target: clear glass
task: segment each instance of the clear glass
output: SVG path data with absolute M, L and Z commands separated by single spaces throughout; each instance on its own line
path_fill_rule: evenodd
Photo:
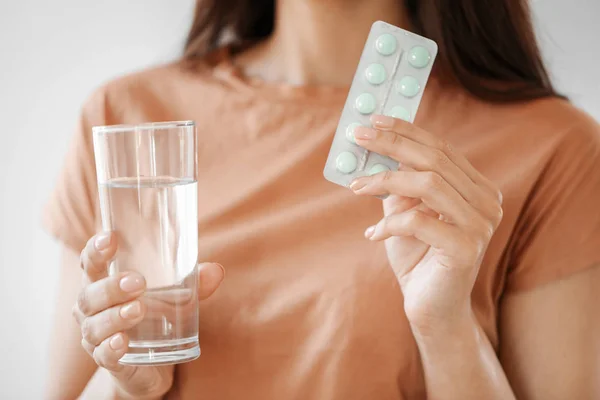
M 123 364 L 140 365 L 156 365 L 186 362 L 199 357 L 197 280 L 198 228 L 196 130 L 193 121 L 97 127 L 92 128 L 103 230 L 115 232 L 118 244 L 118 251 L 109 268 L 110 276 L 125 271 L 137 271 L 146 277 L 147 290 L 142 298 L 147 310 L 144 320 L 134 328 L 126 332 L 130 341 L 127 354 L 119 361 Z

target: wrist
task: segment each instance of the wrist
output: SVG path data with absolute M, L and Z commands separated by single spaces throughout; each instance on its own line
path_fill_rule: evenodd
M 409 318 L 409 323 L 414 336 L 418 341 L 435 342 L 441 340 L 446 342 L 450 339 L 459 340 L 470 337 L 476 332 L 479 325 L 474 315 L 470 303 L 442 316 L 432 316 L 420 315 L 419 317 Z
M 473 268 L 465 269 L 439 268 L 426 290 L 423 284 L 413 284 L 413 282 L 400 282 L 401 289 L 404 295 L 404 308 L 406 316 L 414 332 L 426 335 L 435 334 L 441 331 L 452 331 L 468 324 L 472 319 L 472 312 L 471 296 L 475 276 Z
M 480 332 L 479 324 L 472 313 L 466 313 L 462 318 L 449 319 L 425 325 L 410 325 L 423 363 L 430 369 L 433 364 L 442 371 L 449 371 L 464 362 L 470 365 L 471 361 L 465 360 L 477 360 L 480 356 L 480 350 L 482 342 Z

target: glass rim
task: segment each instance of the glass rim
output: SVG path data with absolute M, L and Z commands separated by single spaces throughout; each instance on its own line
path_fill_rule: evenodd
M 99 134 L 119 133 L 131 131 L 139 131 L 161 129 L 169 129 L 183 127 L 195 127 L 195 122 L 191 120 L 185 121 L 152 122 L 136 124 L 121 124 L 117 125 L 95 126 L 92 127 L 92 131 L 94 135 Z

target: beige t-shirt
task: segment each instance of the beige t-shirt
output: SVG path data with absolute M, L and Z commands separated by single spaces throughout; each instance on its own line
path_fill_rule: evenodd
M 44 218 L 47 229 L 67 246 L 78 251 L 100 227 L 91 128 L 96 125 L 195 119 L 198 127 L 199 223 L 199 259 L 224 264 L 228 277 L 214 296 L 201 304 L 200 325 L 201 358 L 193 362 L 176 366 L 175 384 L 169 398 L 194 399 L 424 399 L 424 379 L 418 351 L 403 310 L 403 298 L 396 279 L 388 263 L 383 243 L 373 243 L 363 238 L 364 230 L 382 217 L 381 200 L 360 197 L 323 179 L 322 171 L 348 88 L 285 86 L 249 80 L 239 74 L 225 51 L 191 66 L 176 63 L 136 73 L 104 85 L 85 104 L 80 125 Z M 497 315 L 499 299 L 506 293 L 531 289 L 600 263 L 600 129 L 595 121 L 565 101 L 553 98 L 511 105 L 492 105 L 477 100 L 458 90 L 445 88 L 433 78 L 425 93 L 416 124 L 448 140 L 485 175 L 497 183 L 504 195 L 504 219 L 489 247 L 473 292 L 473 307 L 493 346 L 498 347 Z

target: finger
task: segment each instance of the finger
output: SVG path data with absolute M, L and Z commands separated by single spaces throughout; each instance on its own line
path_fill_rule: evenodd
M 80 293 L 77 302 L 77 307 L 83 316 L 91 316 L 101 311 L 116 305 L 121 304 L 139 297 L 144 291 L 146 287 L 146 283 L 144 277 L 137 273 L 133 272 L 125 272 L 116 275 L 108 277 L 92 283 L 84 287 Z
M 145 374 L 137 374 L 140 367 L 136 366 L 123 365 L 118 362 L 125 354 L 128 350 L 129 340 L 127 335 L 120 332 L 106 339 L 98 346 L 94 346 L 83 340 L 82 345 L 98 365 L 106 369 L 120 382 L 126 382 L 129 389 L 134 392 L 138 392 L 145 395 L 157 393 L 158 398 L 166 390 L 171 387 L 173 369 L 173 365 L 169 365 L 154 369 L 146 369 Z M 156 388 L 156 382 L 161 382 L 160 386 Z
M 457 265 L 472 266 L 480 252 L 476 242 L 468 240 L 466 235 L 458 228 L 439 219 L 417 210 L 411 210 L 403 213 L 390 215 L 384 218 L 376 225 L 368 228 L 365 232 L 365 237 L 372 241 L 379 241 L 384 240 L 393 236 L 407 236 L 414 237 L 442 253 L 442 256 L 451 258 L 457 262 Z
M 357 142 L 366 149 L 388 156 L 399 161 L 404 165 L 420 171 L 431 171 L 440 175 L 470 204 L 484 216 L 492 221 L 496 221 L 495 226 L 500 222 L 497 217 L 501 212 L 498 200 L 490 191 L 472 181 L 443 151 L 423 145 L 412 140 L 403 137 L 392 131 L 377 130 L 360 126 L 355 131 Z
M 102 341 L 118 332 L 125 331 L 133 327 L 142 321 L 146 311 L 145 305 L 139 300 L 135 300 L 124 305 L 112 307 L 90 317 L 85 318 L 81 325 L 82 337 L 88 342 L 93 345 L 98 346 Z
M 394 131 L 386 130 L 380 130 L 364 127 L 355 129 L 355 136 L 358 144 L 368 150 L 385 155 L 398 161 L 403 165 L 419 171 L 430 171 L 435 172 L 441 176 L 469 203 L 484 214 L 491 212 L 490 205 L 498 201 L 486 190 L 481 188 L 475 183 L 442 151 L 416 142 L 410 139 L 401 136 Z
M 483 187 L 498 201 L 502 204 L 502 194 L 491 181 L 482 174 L 463 156 L 459 153 L 455 152 L 450 144 L 438 138 L 434 135 L 426 131 L 419 128 L 415 125 L 403 120 L 381 115 L 372 115 L 371 122 L 376 129 L 393 131 L 400 135 L 416 142 L 438 150 L 442 152 L 455 164 L 475 183 Z
M 81 325 L 82 321 L 85 319 L 85 315 L 80 311 L 78 305 L 77 307 L 77 303 L 75 303 L 72 308 L 72 315 L 76 321 L 78 325 Z
M 93 282 L 108 276 L 108 263 L 112 258 L 116 251 L 116 241 L 114 237 L 111 233 L 100 233 L 89 240 L 81 254 L 81 262 L 84 273 L 84 280 L 88 282 Z
M 89 355 L 93 357 L 94 349 L 97 347 L 88 342 L 84 339 L 82 339 L 81 342 L 81 344 L 84 349 Z
M 434 172 L 396 171 L 397 172 L 388 171 L 372 177 L 362 177 L 355 180 L 351 183 L 350 187 L 356 194 L 373 196 L 388 193 L 421 199 L 425 205 L 443 216 L 452 222 L 466 229 L 472 229 L 474 224 L 485 223 L 473 207 L 468 204 L 441 176 Z
M 394 213 L 398 213 L 403 212 L 416 207 L 422 204 L 421 199 L 413 198 L 402 196 L 393 195 L 388 197 L 383 201 L 384 211 L 384 215 L 388 215 Z
M 225 271 L 224 267 L 216 263 L 205 263 L 198 266 L 198 296 L 200 300 L 204 300 L 210 297 L 218 288 L 224 279 L 225 275 Z
M 119 332 L 106 339 L 96 347 L 94 349 L 92 355 L 97 365 L 112 372 L 120 372 L 126 367 L 120 364 L 119 365 L 119 360 L 124 356 L 128 349 L 128 337 L 123 333 Z
M 372 241 L 379 241 L 387 239 L 393 236 L 412 236 L 435 248 L 448 248 L 449 241 L 459 233 L 459 229 L 434 217 L 417 210 L 411 210 L 406 212 L 388 216 L 379 221 L 376 225 L 369 227 L 365 232 L 365 237 Z
M 471 267 L 475 265 L 480 256 L 484 252 L 485 240 L 475 238 L 475 234 L 470 236 L 459 228 L 418 210 L 411 210 L 406 212 L 385 217 L 376 225 L 368 228 L 365 232 L 365 237 L 373 241 L 380 241 L 395 236 L 411 236 L 439 251 L 443 259 L 453 260 L 455 266 Z

